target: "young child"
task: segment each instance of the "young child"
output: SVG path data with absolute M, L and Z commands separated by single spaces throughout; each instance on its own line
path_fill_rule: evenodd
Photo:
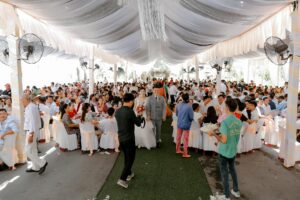
M 202 137 L 200 129 L 200 124 L 199 122 L 202 117 L 202 114 L 198 111 L 200 111 L 200 105 L 197 103 L 193 103 L 192 106 L 194 113 L 194 119 L 192 123 L 191 127 L 189 147 L 191 147 L 197 149 L 202 149 Z
M 115 110 L 112 107 L 107 110 L 108 116 L 109 117 L 100 122 L 100 128 L 103 132 L 100 142 L 100 147 L 104 149 L 115 149 L 115 152 L 119 152 L 119 148 L 118 131 L 116 119 L 115 120 L 114 114 Z
M 172 112 L 172 121 L 173 119 L 171 126 L 173 127 L 173 131 L 172 136 L 174 139 L 174 143 L 176 143 L 177 127 L 177 123 L 176 108 L 176 104 L 172 104 L 171 103 L 170 108 Z

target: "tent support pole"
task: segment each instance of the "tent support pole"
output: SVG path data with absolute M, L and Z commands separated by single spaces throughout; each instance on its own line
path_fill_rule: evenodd
M 293 37 L 291 44 L 294 50 L 294 55 L 293 60 L 290 64 L 289 69 L 289 79 L 288 92 L 287 113 L 288 113 L 286 121 L 286 130 L 285 137 L 286 153 L 284 161 L 284 167 L 291 167 L 295 165 L 295 157 L 294 159 L 295 149 L 296 133 L 297 129 L 296 125 L 297 117 L 298 92 L 299 84 L 299 69 L 300 59 L 299 55 L 295 55 L 300 49 L 300 41 L 296 39 L 300 37 Z M 300 35 L 300 26 L 299 28 L 300 20 L 300 15 L 299 11 L 295 11 L 292 15 L 292 35 Z

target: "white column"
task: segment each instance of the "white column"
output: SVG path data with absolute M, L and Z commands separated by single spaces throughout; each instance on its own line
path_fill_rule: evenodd
M 24 107 L 23 107 L 20 99 L 23 94 L 22 75 L 21 60 L 18 60 L 19 51 L 19 47 L 18 38 L 14 36 L 10 35 L 7 39 L 9 47 L 9 65 L 11 68 L 11 80 L 12 102 L 12 115 L 16 120 L 18 122 L 20 131 L 17 135 L 16 143 L 16 147 L 18 155 L 19 163 L 23 163 L 27 161 L 26 155 L 24 151 L 25 146 L 24 125 Z
M 289 79 L 288 92 L 287 113 L 288 113 L 286 121 L 286 130 L 285 137 L 286 151 L 286 156 L 284 160 L 284 167 L 291 167 L 295 165 L 295 161 L 294 156 L 295 152 L 296 130 L 297 113 L 298 95 L 299 81 L 300 49 L 300 41 L 298 40 L 300 33 L 300 18 L 299 11 L 297 12 L 292 13 L 292 40 L 291 44 L 294 50 L 294 54 L 293 59 L 289 67 Z M 297 37 L 293 36 L 297 35 Z
M 196 77 L 196 81 L 198 84 L 200 80 L 199 77 L 199 61 L 197 56 L 195 56 L 195 65 Z
M 114 76 L 113 75 L 114 79 L 114 86 L 118 85 L 117 84 L 117 74 L 118 76 L 117 72 L 118 66 L 117 64 L 114 64 L 113 70 Z
M 88 66 L 89 70 L 89 96 L 94 93 L 94 47 L 91 47 L 89 57 L 89 68 Z
M 219 95 L 220 93 L 221 82 L 222 70 L 218 71 L 217 70 L 216 83 L 216 95 Z
M 277 82 L 276 80 L 277 84 L 276 82 L 277 86 L 279 86 L 280 78 L 280 67 L 278 64 L 277 69 Z

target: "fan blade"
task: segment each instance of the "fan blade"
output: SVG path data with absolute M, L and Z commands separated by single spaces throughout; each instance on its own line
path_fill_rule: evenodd
M 6 65 L 8 65 L 9 61 L 9 49 L 7 41 L 3 40 L 0 40 L 0 62 L 1 62 Z
M 34 64 L 38 62 L 42 57 L 43 56 L 44 48 L 43 42 L 37 35 L 30 33 L 26 34 L 19 40 L 20 59 L 29 64 Z

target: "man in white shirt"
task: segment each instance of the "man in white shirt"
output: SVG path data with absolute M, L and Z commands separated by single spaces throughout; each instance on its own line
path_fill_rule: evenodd
M 214 106 L 213 104 L 212 97 L 210 96 L 205 96 L 203 99 L 203 101 L 200 105 L 200 110 L 202 115 L 205 115 L 207 113 L 208 107 L 213 106 Z
M 26 134 L 25 149 L 27 156 L 31 160 L 32 164 L 32 168 L 28 168 L 25 172 L 37 172 L 41 175 L 45 170 L 48 164 L 44 159 L 39 158 L 38 154 L 36 138 L 40 130 L 41 124 L 40 114 L 37 105 L 36 105 L 31 101 L 31 97 L 28 95 L 23 95 L 22 98 L 22 103 L 25 109 L 25 113 L 24 128 Z
M 171 100 L 171 104 L 174 104 L 176 95 L 177 95 L 177 91 L 178 92 L 176 84 L 170 83 L 170 87 L 169 92 Z
M 48 96 L 47 99 L 46 105 L 49 107 L 50 111 L 50 124 L 52 124 L 51 122 L 53 118 L 53 116 L 54 116 L 59 113 L 59 108 L 54 101 L 53 96 Z

